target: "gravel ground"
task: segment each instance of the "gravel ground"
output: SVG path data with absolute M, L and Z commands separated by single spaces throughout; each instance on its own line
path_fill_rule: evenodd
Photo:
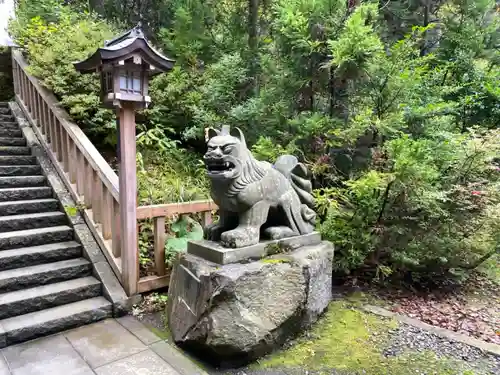
M 399 328 L 395 330 L 391 333 L 392 338 L 388 348 L 384 350 L 384 356 L 396 356 L 401 354 L 406 350 L 418 352 L 428 350 L 435 352 L 437 356 L 452 358 L 459 360 L 466 361 L 470 368 L 483 374 L 500 374 L 500 357 L 485 353 L 474 347 L 458 342 L 448 340 L 421 329 L 412 326 L 401 324 Z
M 399 328 L 394 330 L 390 333 L 391 337 L 390 341 L 387 347 L 383 352 L 384 356 L 388 357 L 401 355 L 406 351 L 414 352 L 433 351 L 438 357 L 454 359 L 467 362 L 467 367 L 462 370 L 471 369 L 475 375 L 496 375 L 500 374 L 500 357 L 485 353 L 478 349 L 462 343 L 448 340 L 421 329 L 409 325 L 401 324 Z M 212 370 L 208 372 L 212 375 L 308 375 L 325 374 L 325 372 L 318 372 L 304 369 L 279 369 L 259 370 L 237 369 L 235 370 Z M 334 370 L 326 371 L 329 375 L 355 375 L 354 373 L 338 372 Z M 370 375 L 369 369 L 364 373 Z

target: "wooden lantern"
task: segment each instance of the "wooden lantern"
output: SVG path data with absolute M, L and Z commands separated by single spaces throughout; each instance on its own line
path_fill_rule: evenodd
M 158 53 L 147 41 L 139 23 L 137 27 L 110 41 L 106 41 L 104 47 L 100 48 L 86 60 L 74 64 L 76 70 L 82 73 L 91 73 L 98 72 L 101 76 L 101 88 L 103 104 L 107 107 L 116 108 L 119 119 L 118 125 L 119 145 L 119 173 L 120 215 L 122 283 L 129 296 L 136 294 L 139 275 L 138 270 L 138 251 L 136 210 L 137 205 L 136 146 L 135 111 L 148 106 L 150 99 L 148 92 L 149 79 L 151 75 L 168 71 L 173 68 L 174 61 Z
M 122 102 L 130 102 L 135 104 L 136 108 L 148 107 L 150 100 L 148 93 L 149 80 L 152 75 L 171 70 L 175 61 L 164 56 L 155 50 L 148 42 L 140 25 L 110 41 L 105 42 L 104 47 L 100 48 L 87 59 L 74 64 L 76 70 L 82 73 L 89 73 L 98 72 L 101 76 L 101 88 L 103 104 L 108 107 L 120 107 Z

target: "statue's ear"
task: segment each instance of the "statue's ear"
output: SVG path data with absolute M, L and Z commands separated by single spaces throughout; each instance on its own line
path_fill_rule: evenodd
M 236 128 L 232 128 L 230 132 L 230 135 L 238 139 L 239 139 L 242 144 L 246 144 L 245 138 L 242 132 L 239 128 L 235 127 Z
M 221 133 L 217 130 L 212 128 L 209 128 L 208 131 L 208 139 L 210 139 L 220 134 Z

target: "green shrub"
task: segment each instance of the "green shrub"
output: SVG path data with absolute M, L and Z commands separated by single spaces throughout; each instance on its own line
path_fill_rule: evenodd
M 139 201 L 141 205 L 206 198 L 209 187 L 199 159 L 204 150 L 203 131 L 205 127 L 227 124 L 241 127 L 257 157 L 273 162 L 282 153 L 295 153 L 312 171 L 322 234 L 336 243 L 336 270 L 370 272 L 374 275 L 420 271 L 434 275 L 473 267 L 494 253 L 498 245 L 498 175 L 493 157 L 498 153 L 498 128 L 500 124 L 500 56 L 497 43 L 500 18 L 496 17 L 494 0 L 451 0 L 432 3 L 432 17 L 426 19 L 424 5 L 414 1 L 408 8 L 392 1 L 379 8 L 372 2 L 361 2 L 347 10 L 348 1 L 280 0 L 260 3 L 257 24 L 249 23 L 248 3 L 228 1 L 206 2 L 148 0 L 146 15 L 136 0 L 129 8 L 114 0 L 105 0 L 99 12 L 112 20 L 133 20 L 144 17 L 153 39 L 178 61 L 173 71 L 152 80 L 150 91 L 153 102 L 138 126 Z M 62 1 L 54 0 L 22 0 L 17 20 L 10 25 L 17 42 L 30 60 L 32 72 L 56 93 L 75 120 L 98 142 L 112 144 L 116 141 L 114 115 L 100 108 L 97 77 L 76 75 L 71 63 L 85 57 L 114 32 L 113 27 L 95 16 L 81 11 L 93 5 L 83 0 Z M 112 10 L 122 9 L 124 13 L 114 17 Z M 258 29 L 257 40 L 249 34 Z M 439 18 L 438 26 L 427 22 Z
M 143 205 L 176 202 L 184 202 L 203 199 L 210 199 L 208 185 L 208 180 L 205 175 L 204 167 L 194 154 L 181 149 L 175 149 L 158 155 L 151 152 L 146 152 L 143 160 L 143 154 L 138 154 L 138 194 L 139 204 Z
M 22 26 L 26 26 L 31 19 L 38 17 L 46 23 L 54 23 L 58 22 L 61 15 L 64 11 L 64 1 L 60 0 L 17 0 L 16 19 Z
M 50 14 L 57 14 L 56 18 L 37 15 L 31 19 L 32 14 L 37 14 L 37 6 L 29 12 L 23 13 L 23 6 L 16 20 L 11 21 L 10 30 L 15 40 L 29 61 L 29 72 L 39 78 L 42 84 L 55 94 L 72 117 L 91 137 L 98 144 L 112 144 L 116 143 L 115 128 L 115 116 L 112 111 L 101 108 L 100 103 L 100 84 L 98 76 L 90 74 L 83 75 L 78 73 L 74 68 L 73 63 L 87 57 L 117 32 L 109 25 L 90 14 L 78 13 L 67 7 L 61 5 L 61 1 L 50 0 L 60 5 Z M 22 4 L 29 3 L 25 0 Z M 33 6 L 34 2 L 28 2 Z
M 437 135 L 433 138 L 416 140 L 406 136 L 387 142 L 372 161 L 371 171 L 347 181 L 340 187 L 331 189 L 322 198 L 330 203 L 326 220 L 321 226 L 322 236 L 336 243 L 341 256 L 337 258 L 336 267 L 344 271 L 366 267 L 377 269 L 386 275 L 394 271 L 416 271 L 435 275 L 454 270 L 475 268 L 485 255 L 495 253 L 500 237 L 500 167 L 494 161 L 500 151 L 500 130 L 467 133 L 462 135 L 446 133 Z

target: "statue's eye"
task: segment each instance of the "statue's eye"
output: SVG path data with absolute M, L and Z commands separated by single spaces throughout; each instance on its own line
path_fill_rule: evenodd
M 231 153 L 232 149 L 232 145 L 227 145 L 222 147 L 222 151 L 227 154 Z

